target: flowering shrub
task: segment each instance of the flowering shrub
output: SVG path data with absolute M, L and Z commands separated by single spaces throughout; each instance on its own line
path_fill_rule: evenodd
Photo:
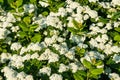
M 120 0 L 73 0 L 75 1 L 69 0 L 65 0 L 67 1 L 61 0 L 0 0 L 0 80 L 120 80 Z

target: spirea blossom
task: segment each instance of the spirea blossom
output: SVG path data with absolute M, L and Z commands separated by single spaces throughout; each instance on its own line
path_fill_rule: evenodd
M 50 80 L 63 80 L 62 76 L 58 74 L 55 73 L 50 76 Z

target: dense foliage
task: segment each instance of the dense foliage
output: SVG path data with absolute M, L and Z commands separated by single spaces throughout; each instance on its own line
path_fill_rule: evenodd
M 120 80 L 120 0 L 65 0 L 67 1 L 61 0 L 0 0 L 0 80 Z

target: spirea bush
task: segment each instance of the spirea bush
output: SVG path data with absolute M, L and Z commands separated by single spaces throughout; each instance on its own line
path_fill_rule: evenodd
M 120 80 L 120 0 L 63 0 L 0 0 L 0 80 Z

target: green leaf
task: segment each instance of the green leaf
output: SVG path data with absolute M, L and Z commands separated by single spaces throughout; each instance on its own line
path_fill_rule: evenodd
M 99 61 L 96 61 L 95 65 L 98 66 L 102 65 L 103 64 L 102 60 L 97 60 Z
M 19 32 L 20 37 L 23 38 L 28 35 L 24 32 Z
M 110 31 L 112 32 L 108 32 L 109 35 L 114 38 L 114 36 L 119 35 L 119 33 L 115 31 Z
M 49 13 L 46 11 L 42 12 L 43 17 L 44 16 L 47 16 Z
M 2 4 L 4 1 L 5 0 L 0 0 L 0 4 Z
M 21 6 L 23 2 L 23 0 L 18 0 L 14 3 L 16 3 L 16 6 L 17 8 Z
M 115 35 L 114 40 L 116 41 L 120 41 L 120 35 Z
M 41 40 L 41 35 L 37 33 L 31 38 L 31 41 L 36 42 L 40 42 Z
M 35 0 L 30 0 L 31 3 L 35 3 L 37 1 Z
M 29 16 L 25 17 L 24 16 L 23 20 L 28 26 L 31 22 L 31 20 Z
M 95 22 L 97 21 L 93 18 L 90 18 L 91 22 Z
M 7 0 L 10 5 L 13 1 L 14 3 L 14 0 Z
M 18 24 L 20 28 L 24 31 L 29 31 L 29 30 L 26 24 L 24 23 L 20 23 Z
M 108 58 L 106 64 L 109 65 L 111 65 L 115 63 L 115 60 L 114 62 L 111 56 L 109 59 Z
M 69 29 L 67 30 L 74 34 L 76 34 L 77 30 L 71 27 L 66 28 Z
M 120 18 L 120 11 L 119 11 L 115 13 L 114 14 L 112 17 L 113 20 L 118 20 L 116 19 Z
M 117 31 L 120 32 L 120 27 L 118 27 L 114 29 Z
M 95 75 L 99 75 L 99 74 L 103 73 L 104 69 L 103 68 L 99 68 L 97 69 L 90 69 L 90 72 Z
M 73 74 L 74 79 L 77 80 L 83 80 L 85 79 L 81 76 L 77 74 Z
M 87 75 L 87 73 L 86 72 L 82 70 L 79 70 L 75 73 L 84 77 L 88 76 Z
M 16 0 L 18 1 L 14 0 L 8 0 L 9 5 L 13 8 L 15 9 L 21 6 L 23 2 L 23 0 Z
M 105 23 L 105 24 L 109 22 L 109 20 L 101 17 L 99 18 L 99 22 L 101 22 Z
M 39 26 L 36 24 L 32 25 L 30 27 L 31 32 L 32 31 L 33 31 Z
M 82 48 L 80 51 L 81 53 L 85 53 L 85 49 Z
M 58 9 L 66 4 L 63 2 L 61 3 L 57 6 Z
M 75 29 L 72 27 L 66 28 L 69 29 L 67 30 L 74 34 L 81 35 L 82 35 L 86 32 L 82 31 L 78 30 L 80 29 Z
M 88 61 L 85 59 L 83 60 L 83 64 L 86 68 L 90 69 L 93 68 L 92 64 Z
M 83 27 L 81 22 L 77 22 L 77 21 L 73 19 L 73 21 L 72 21 L 74 25 L 77 29 L 82 30 L 83 28 Z
M 16 8 L 14 0 L 8 0 L 8 4 L 12 7 L 11 8 L 17 9 Z
M 99 76 L 100 75 L 91 74 L 90 73 L 89 78 L 95 79 L 93 80 L 98 80 Z

